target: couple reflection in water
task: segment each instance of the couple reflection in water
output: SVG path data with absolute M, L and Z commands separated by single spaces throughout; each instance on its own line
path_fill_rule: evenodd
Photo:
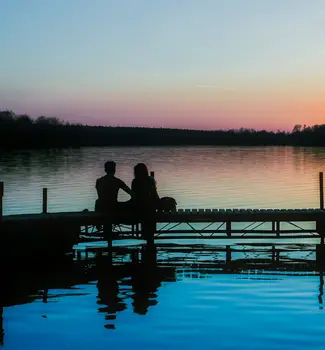
M 112 161 L 105 162 L 105 169 L 106 175 L 96 180 L 96 188 L 98 196 L 95 208 L 96 211 L 111 215 L 117 214 L 125 212 L 130 212 L 134 213 L 141 223 L 143 237 L 151 244 L 153 243 L 153 234 L 155 226 L 154 217 L 155 210 L 159 204 L 159 196 L 156 187 L 156 183 L 153 177 L 149 175 L 147 167 L 144 163 L 137 164 L 134 168 L 134 178 L 132 181 L 131 188 L 128 186 L 120 179 L 115 176 L 116 168 L 116 163 Z M 131 196 L 131 200 L 124 202 L 118 202 L 118 192 L 121 189 Z
M 147 247 L 143 247 L 141 251 L 141 261 L 133 257 L 132 262 L 124 266 L 119 265 L 113 266 L 107 263 L 104 257 L 98 261 L 96 266 L 98 273 L 98 281 L 97 285 L 98 291 L 98 296 L 99 312 L 105 313 L 105 318 L 108 322 L 104 327 L 108 329 L 115 329 L 114 321 L 117 317 L 117 313 L 121 312 L 127 309 L 128 299 L 132 299 L 132 304 L 133 312 L 144 316 L 148 312 L 150 307 L 155 306 L 158 302 L 158 290 L 163 281 L 176 281 L 175 269 L 165 268 L 158 268 L 156 261 L 156 251 Z

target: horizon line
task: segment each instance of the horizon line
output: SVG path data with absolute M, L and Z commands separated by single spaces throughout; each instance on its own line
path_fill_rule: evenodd
M 0 109 L 0 113 L 5 112 L 9 112 L 15 117 L 27 116 L 28 117 L 35 122 L 38 118 L 55 119 L 63 125 L 67 124 L 74 125 L 78 125 L 90 127 L 104 127 L 127 128 L 157 129 L 175 130 L 194 131 L 211 132 L 218 131 L 233 131 L 248 130 L 260 132 L 264 131 L 277 133 L 280 132 L 292 132 L 296 126 L 300 126 L 301 129 L 312 127 L 318 125 L 325 125 L 323 124 L 312 124 L 314 125 L 300 124 L 298 123 L 294 124 L 292 128 L 287 130 L 285 129 L 275 129 L 261 128 L 247 127 L 239 126 L 241 127 L 227 128 L 211 129 L 178 127 L 159 126 L 137 125 L 125 125 L 113 124 L 109 125 L 105 124 L 89 124 L 84 122 L 72 121 L 68 121 L 60 117 L 54 115 L 52 116 L 41 115 L 37 116 L 31 116 L 24 113 L 20 114 L 16 114 L 13 110 L 7 109 Z

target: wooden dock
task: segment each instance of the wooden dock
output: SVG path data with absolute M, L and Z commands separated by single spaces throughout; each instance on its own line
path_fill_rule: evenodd
M 152 232 L 154 240 L 171 239 L 225 239 L 240 240 L 255 239 L 259 240 L 270 239 L 295 239 L 320 238 L 320 249 L 325 252 L 325 217 L 323 187 L 323 174 L 320 172 L 320 208 L 306 209 L 180 209 L 174 212 L 157 212 L 153 218 L 156 225 Z M 107 240 L 110 246 L 112 240 L 121 239 L 141 239 L 141 223 L 134 213 L 123 212 L 118 215 L 110 216 L 85 210 L 81 212 L 66 212 L 48 213 L 47 206 L 47 190 L 43 189 L 43 212 L 39 214 L 2 215 L 2 206 L 3 184 L 0 183 L 0 213 L 1 253 L 6 254 L 8 247 L 15 247 L 19 255 L 27 247 L 29 251 L 41 250 L 45 252 L 56 251 L 71 251 L 74 244 L 84 241 L 99 240 Z
M 180 209 L 175 212 L 155 214 L 156 229 L 154 233 L 154 239 L 235 239 L 239 240 L 256 239 L 292 239 L 319 238 L 322 244 L 324 243 L 325 231 L 325 210 L 319 209 L 184 209 Z M 5 246 L 11 245 L 16 246 L 19 242 L 29 246 L 31 241 L 37 242 L 37 246 L 55 247 L 56 250 L 71 250 L 73 245 L 81 241 L 98 240 L 104 239 L 104 228 L 107 222 L 113 223 L 109 240 L 122 239 L 141 239 L 141 224 L 132 213 L 126 213 L 112 217 L 89 211 L 71 212 L 36 214 L 27 214 L 3 216 L 0 225 L 2 239 L 5 239 Z

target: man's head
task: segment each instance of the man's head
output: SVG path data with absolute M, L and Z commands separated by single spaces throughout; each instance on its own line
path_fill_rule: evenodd
M 114 175 L 115 173 L 116 167 L 116 163 L 113 161 L 107 161 L 105 164 L 105 172 L 108 174 Z

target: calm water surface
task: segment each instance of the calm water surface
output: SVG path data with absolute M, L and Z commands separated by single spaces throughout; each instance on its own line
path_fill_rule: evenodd
M 157 246 L 157 256 L 137 245 L 131 246 L 131 252 L 115 248 L 112 267 L 106 257 L 95 259 L 98 248 L 87 259 L 52 263 L 42 261 L 42 269 L 20 263 L 14 273 L 8 273 L 11 265 L 7 263 L 2 271 L 0 341 L 0 348 L 12 350 L 29 349 L 174 349 L 325 349 L 325 311 L 323 307 L 323 277 L 314 264 L 314 245 L 280 245 L 274 253 L 269 246 L 232 246 L 231 261 L 225 252 L 225 246 L 183 246 L 167 244 Z M 236 207 L 267 208 L 318 207 L 318 171 L 325 171 L 325 149 L 316 148 L 268 147 L 180 147 L 175 148 L 145 147 L 141 148 L 90 148 L 63 150 L 14 152 L 0 155 L 0 179 L 5 182 L 5 214 L 41 211 L 41 187 L 49 187 L 49 211 L 92 209 L 96 196 L 94 185 L 96 178 L 102 175 L 103 162 L 112 158 L 118 163 L 117 175 L 129 184 L 132 178 L 132 168 L 138 162 L 145 162 L 155 173 L 160 194 L 176 197 L 179 208 L 211 208 Z M 136 255 L 138 260 L 130 259 Z
M 232 261 L 225 262 L 225 252 L 209 247 L 165 247 L 158 247 L 156 259 L 139 247 L 139 263 L 130 263 L 124 253 L 114 256 L 114 264 L 111 268 L 103 256 L 100 260 L 82 260 L 46 267 L 40 272 L 21 268 L 20 275 L 6 285 L 9 290 L 3 299 L 2 345 L 3 349 L 159 349 L 201 348 L 210 349 L 324 349 L 325 311 L 323 307 L 323 276 L 315 270 L 312 250 L 301 251 L 295 255 L 294 251 L 300 247 L 290 248 L 290 253 L 286 252 L 287 247 L 281 247 L 278 258 L 274 260 L 266 248 L 248 247 L 236 247 L 237 251 L 232 253 Z
M 277 147 L 140 147 L 136 148 L 126 147 L 111 148 L 103 147 L 60 150 L 14 152 L 0 155 L 0 179 L 5 182 L 4 213 L 9 214 L 24 212 L 39 212 L 41 208 L 41 197 L 42 187 L 49 187 L 49 211 L 55 211 L 93 209 L 96 194 L 94 186 L 97 177 L 102 176 L 104 161 L 114 159 L 117 163 L 117 175 L 129 185 L 132 179 L 134 164 L 144 161 L 155 174 L 160 195 L 176 197 L 179 208 L 285 208 L 318 207 L 318 172 L 325 170 L 325 148 Z M 121 195 L 121 200 L 128 199 L 126 195 Z

